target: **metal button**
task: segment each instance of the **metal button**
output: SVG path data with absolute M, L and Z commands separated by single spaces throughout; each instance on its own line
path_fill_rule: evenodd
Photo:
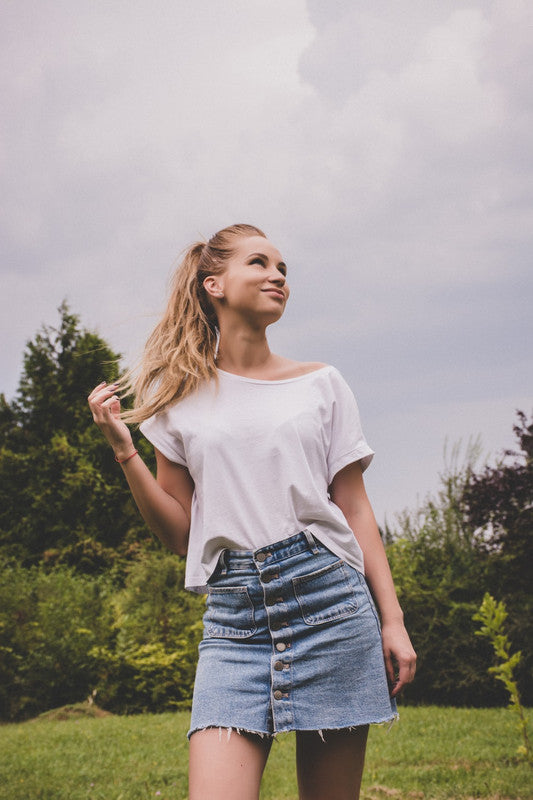
M 276 650 L 279 652 L 283 652 L 286 650 L 287 646 L 285 643 L 281 642 L 280 642 L 276 644 Z
M 274 697 L 274 699 L 278 700 L 282 699 L 283 695 L 282 691 L 278 690 L 276 690 L 273 695 Z
M 271 552 L 261 552 L 257 554 L 256 559 L 260 563 L 264 562 L 267 558 L 271 556 Z
M 281 671 L 284 669 L 284 665 L 283 662 L 280 661 L 276 661 L 274 665 L 274 669 L 277 671 Z

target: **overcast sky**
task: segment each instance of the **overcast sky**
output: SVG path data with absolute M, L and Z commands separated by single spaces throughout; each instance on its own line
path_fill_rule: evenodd
M 0 390 L 12 397 L 17 386 L 24 346 L 42 323 L 54 324 L 62 298 L 132 363 L 161 310 L 168 278 L 182 247 L 233 222 L 250 222 L 264 229 L 287 261 L 292 295 L 284 319 L 270 331 L 273 349 L 294 358 L 332 362 L 342 371 L 357 396 L 367 438 L 377 453 L 366 480 L 380 523 L 436 488 L 445 446 L 480 434 L 487 457 L 512 444 L 515 408 L 531 411 L 533 403 L 532 311 L 533 165 L 533 4 L 528 0 L 446 2 L 431 0 L 125 0 L 0 0 L 0 48 L 2 101 L 0 171 L 2 305 Z

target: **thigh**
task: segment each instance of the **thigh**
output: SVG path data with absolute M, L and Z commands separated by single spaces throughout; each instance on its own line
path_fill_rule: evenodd
M 352 729 L 319 731 L 297 731 L 297 769 L 300 800 L 356 800 L 359 796 L 369 726 L 365 725 Z
M 189 800 L 258 800 L 261 779 L 271 746 L 271 738 L 248 734 L 225 728 L 210 728 L 194 732 L 190 738 L 189 760 Z

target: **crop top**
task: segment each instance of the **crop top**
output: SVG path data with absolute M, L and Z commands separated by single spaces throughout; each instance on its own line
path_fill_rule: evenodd
M 195 392 L 144 421 L 140 427 L 143 434 L 169 460 L 188 468 L 194 483 L 185 583 L 189 590 L 204 592 L 222 551 L 226 548 L 253 551 L 306 529 L 333 552 L 360 571 L 364 570 L 362 551 L 340 508 L 330 498 L 328 489 L 336 473 L 350 463 L 359 461 L 364 471 L 374 455 L 363 434 L 357 405 L 351 389 L 335 367 L 327 365 L 309 373 L 283 380 L 265 380 L 245 377 L 218 370 L 219 379 L 206 382 Z

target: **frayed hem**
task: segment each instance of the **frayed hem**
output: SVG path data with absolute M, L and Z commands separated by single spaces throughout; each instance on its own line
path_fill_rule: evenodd
M 239 735 L 246 735 L 257 736 L 263 739 L 270 739 L 274 738 L 276 734 L 269 733 L 269 732 L 250 730 L 233 726 L 211 725 L 208 725 L 196 728 L 188 732 L 187 736 L 189 740 L 195 732 L 207 730 L 218 730 L 219 741 L 222 741 L 223 733 L 225 733 L 226 741 L 230 741 L 231 736 L 233 732 Z
M 396 714 L 395 716 L 387 720 L 366 722 L 355 725 L 345 726 L 341 726 L 333 728 L 311 729 L 288 729 L 290 730 L 276 732 L 275 736 L 279 734 L 292 732 L 309 733 L 317 733 L 323 742 L 325 742 L 325 736 L 329 733 L 339 732 L 343 731 L 354 732 L 361 728 L 371 726 L 369 725 L 387 726 L 387 733 L 398 719 L 399 721 L 399 714 Z
M 376 723 L 376 724 L 381 725 L 387 725 L 387 732 L 390 731 L 394 724 L 399 722 L 400 718 L 400 717 L 399 713 L 396 713 L 391 719 L 380 723 Z
M 317 729 L 319 728 L 293 728 L 287 729 L 287 732 L 292 731 L 310 732 L 314 731 L 318 732 L 321 730 L 325 732 L 330 731 L 340 731 L 344 730 L 353 731 L 365 726 L 376 725 L 381 726 L 385 725 L 392 726 L 395 722 L 399 720 L 400 716 L 398 712 L 395 712 L 392 716 L 384 719 L 373 720 L 371 719 L 349 725 L 341 725 L 332 727 Z M 278 731 L 281 733 L 286 731 Z
M 343 731 L 347 731 L 351 732 L 370 725 L 387 726 L 387 733 L 391 729 L 395 722 L 399 721 L 399 715 L 397 712 L 394 716 L 388 719 L 376 721 L 370 721 L 348 726 L 341 726 L 334 728 L 315 728 L 307 729 L 291 728 L 284 730 L 269 732 L 253 730 L 234 726 L 212 725 L 208 725 L 196 728 L 188 732 L 187 736 L 189 740 L 193 734 L 199 731 L 213 729 L 218 730 L 219 738 L 221 742 L 224 734 L 229 743 L 233 731 L 239 735 L 246 735 L 257 736 L 263 739 L 274 740 L 280 735 L 293 732 L 311 733 L 315 731 L 324 743 L 327 732 Z

